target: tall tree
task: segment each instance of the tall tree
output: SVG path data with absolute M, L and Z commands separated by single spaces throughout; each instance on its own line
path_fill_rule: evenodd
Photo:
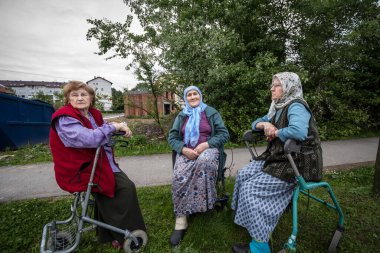
M 112 96 L 112 110 L 115 111 L 119 111 L 124 110 L 124 95 L 122 91 L 119 91 L 113 88 L 111 88 Z
M 305 95 L 319 124 L 322 137 L 351 135 L 369 127 L 376 127 L 380 126 L 377 108 L 379 104 L 379 51 L 379 6 L 377 1 L 338 0 L 334 1 L 304 0 L 287 1 L 281 0 L 254 0 L 250 1 L 238 0 L 233 1 L 227 0 L 174 1 L 164 0 L 125 0 L 125 2 L 137 16 L 144 30 L 143 34 L 135 34 L 130 31 L 132 17 L 128 16 L 125 23 L 113 23 L 107 20 L 88 20 L 93 26 L 87 34 L 88 39 L 98 39 L 100 55 L 112 51 L 114 57 L 123 57 L 132 56 L 132 62 L 129 66 L 139 62 L 139 52 L 141 48 L 149 48 L 155 55 L 155 65 L 160 67 L 160 76 L 165 76 L 164 80 L 172 80 L 161 83 L 181 95 L 182 88 L 190 84 L 196 84 L 202 89 L 206 102 L 220 110 L 233 138 L 237 140 L 253 119 L 266 113 L 270 102 L 268 85 L 271 81 L 271 76 L 277 71 L 297 71 L 303 81 Z M 142 67 L 138 64 L 133 67 Z
M 322 137 L 333 136 L 337 137 L 354 135 L 370 127 L 376 127 L 379 123 L 379 110 L 374 111 L 375 107 L 379 105 L 380 97 L 379 83 L 379 57 L 379 9 L 377 1 L 357 1 L 353 0 L 323 1 L 305 1 L 296 1 L 292 7 L 302 19 L 299 29 L 299 34 L 295 34 L 292 38 L 297 56 L 294 63 L 304 69 L 308 74 L 304 85 L 307 95 L 307 99 L 311 106 L 320 126 L 320 133 Z
M 150 102 L 147 112 L 150 117 L 154 118 L 156 122 L 160 128 L 166 139 L 167 133 L 162 125 L 158 108 L 158 103 L 159 97 L 161 97 L 164 91 L 157 81 L 160 75 L 160 71 L 155 66 L 156 62 L 156 57 L 155 53 L 150 52 L 146 49 L 141 49 L 137 55 L 136 53 L 136 60 L 135 64 L 138 64 L 135 69 L 135 74 L 137 78 L 140 82 L 139 83 L 140 86 L 147 87 L 149 91 L 152 95 L 153 101 L 148 101 Z
M 198 85 L 204 93 L 206 101 L 222 111 L 223 117 L 237 139 L 254 116 L 265 112 L 269 103 L 269 96 L 268 85 L 278 59 L 284 58 L 284 45 L 273 36 L 268 36 L 264 27 L 265 21 L 255 17 L 249 12 L 254 9 L 263 10 L 265 1 L 252 1 L 252 3 L 224 1 L 175 2 L 167 1 L 125 1 L 137 15 L 145 31 L 143 35 L 132 34 L 129 29 L 130 23 L 130 16 L 124 24 L 112 23 L 106 20 L 88 20 L 94 27 L 89 30 L 88 39 L 96 38 L 99 42 L 100 55 L 113 50 L 115 56 L 123 57 L 130 55 L 134 57 L 134 63 L 138 63 L 140 58 L 138 50 L 142 47 L 153 48 L 156 55 L 155 61 L 163 70 L 161 74 L 162 85 L 171 91 L 180 94 L 185 86 L 192 84 Z M 227 100 L 233 107 L 226 106 Z M 242 23 L 248 23 L 243 28 Z M 257 96 L 257 101 L 251 98 Z

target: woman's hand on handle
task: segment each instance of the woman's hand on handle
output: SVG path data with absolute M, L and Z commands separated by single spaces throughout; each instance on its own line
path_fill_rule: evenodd
M 128 138 L 132 137 L 132 132 L 129 128 L 127 124 L 128 123 L 123 122 L 119 123 L 117 122 L 113 122 L 111 123 L 115 126 L 116 130 L 116 131 L 120 131 L 125 132 L 125 137 Z
M 256 128 L 258 129 L 262 129 L 264 132 L 265 136 L 266 136 L 268 141 L 270 141 L 276 138 L 277 136 L 276 134 L 278 130 L 274 125 L 268 122 L 260 122 L 256 124 Z

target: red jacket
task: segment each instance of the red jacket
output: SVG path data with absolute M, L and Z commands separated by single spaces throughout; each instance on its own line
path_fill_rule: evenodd
M 96 151 L 96 148 L 75 148 L 65 147 L 57 133 L 55 127 L 55 123 L 58 118 L 62 116 L 70 116 L 80 121 L 84 127 L 92 129 L 93 128 L 89 120 L 80 113 L 80 111 L 74 108 L 70 104 L 62 107 L 52 115 L 52 121 L 50 131 L 50 146 L 54 163 L 55 177 L 58 184 L 62 189 L 71 193 L 87 190 L 87 185 L 89 181 Z M 102 147 L 100 154 L 93 182 L 98 186 L 93 187 L 92 191 L 100 193 L 109 197 L 114 197 L 115 183 L 114 175 L 105 152 Z M 91 107 L 89 110 L 96 122 L 100 127 L 103 123 L 103 119 L 100 111 Z

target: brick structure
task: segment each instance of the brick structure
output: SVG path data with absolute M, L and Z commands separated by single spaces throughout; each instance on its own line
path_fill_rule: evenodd
M 147 111 L 152 112 L 153 110 L 153 104 L 154 98 L 152 94 L 144 91 L 130 91 L 124 98 L 124 112 L 126 117 L 133 116 L 146 116 L 148 115 Z M 171 113 L 175 110 L 172 104 L 176 101 L 176 94 L 169 92 L 165 92 L 162 96 L 158 97 L 157 106 L 158 104 L 158 111 L 160 115 L 166 115 Z
M 1 84 L 0 85 L 0 93 L 10 94 L 14 94 L 15 92 L 5 86 Z

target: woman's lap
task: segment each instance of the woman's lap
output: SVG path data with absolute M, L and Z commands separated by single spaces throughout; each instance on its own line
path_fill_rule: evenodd
M 132 231 L 137 229 L 146 230 L 145 224 L 141 212 L 134 183 L 130 180 L 124 172 L 115 173 L 115 194 L 114 198 L 110 198 L 104 195 L 98 193 L 94 194 L 97 210 L 97 218 L 101 221 L 114 226 Z M 123 235 L 109 231 L 111 230 L 103 229 L 98 227 L 97 231 L 101 242 L 113 241 L 115 238 L 121 242 L 124 240 Z
M 273 230 L 286 207 L 290 202 L 293 192 L 293 185 L 276 178 L 261 171 L 265 161 L 254 161 L 239 171 L 236 180 L 232 203 L 232 208 L 236 210 L 235 223 L 246 228 L 254 239 L 264 241 L 268 241 L 269 235 Z
M 177 157 L 173 173 L 172 194 L 174 206 L 174 211 L 176 216 L 187 215 L 198 212 L 204 212 L 212 208 L 216 199 L 216 191 L 215 186 L 217 174 L 217 170 L 219 163 L 219 152 L 215 147 L 210 149 L 207 149 L 199 156 L 197 160 L 188 160 L 184 155 L 177 155 Z

